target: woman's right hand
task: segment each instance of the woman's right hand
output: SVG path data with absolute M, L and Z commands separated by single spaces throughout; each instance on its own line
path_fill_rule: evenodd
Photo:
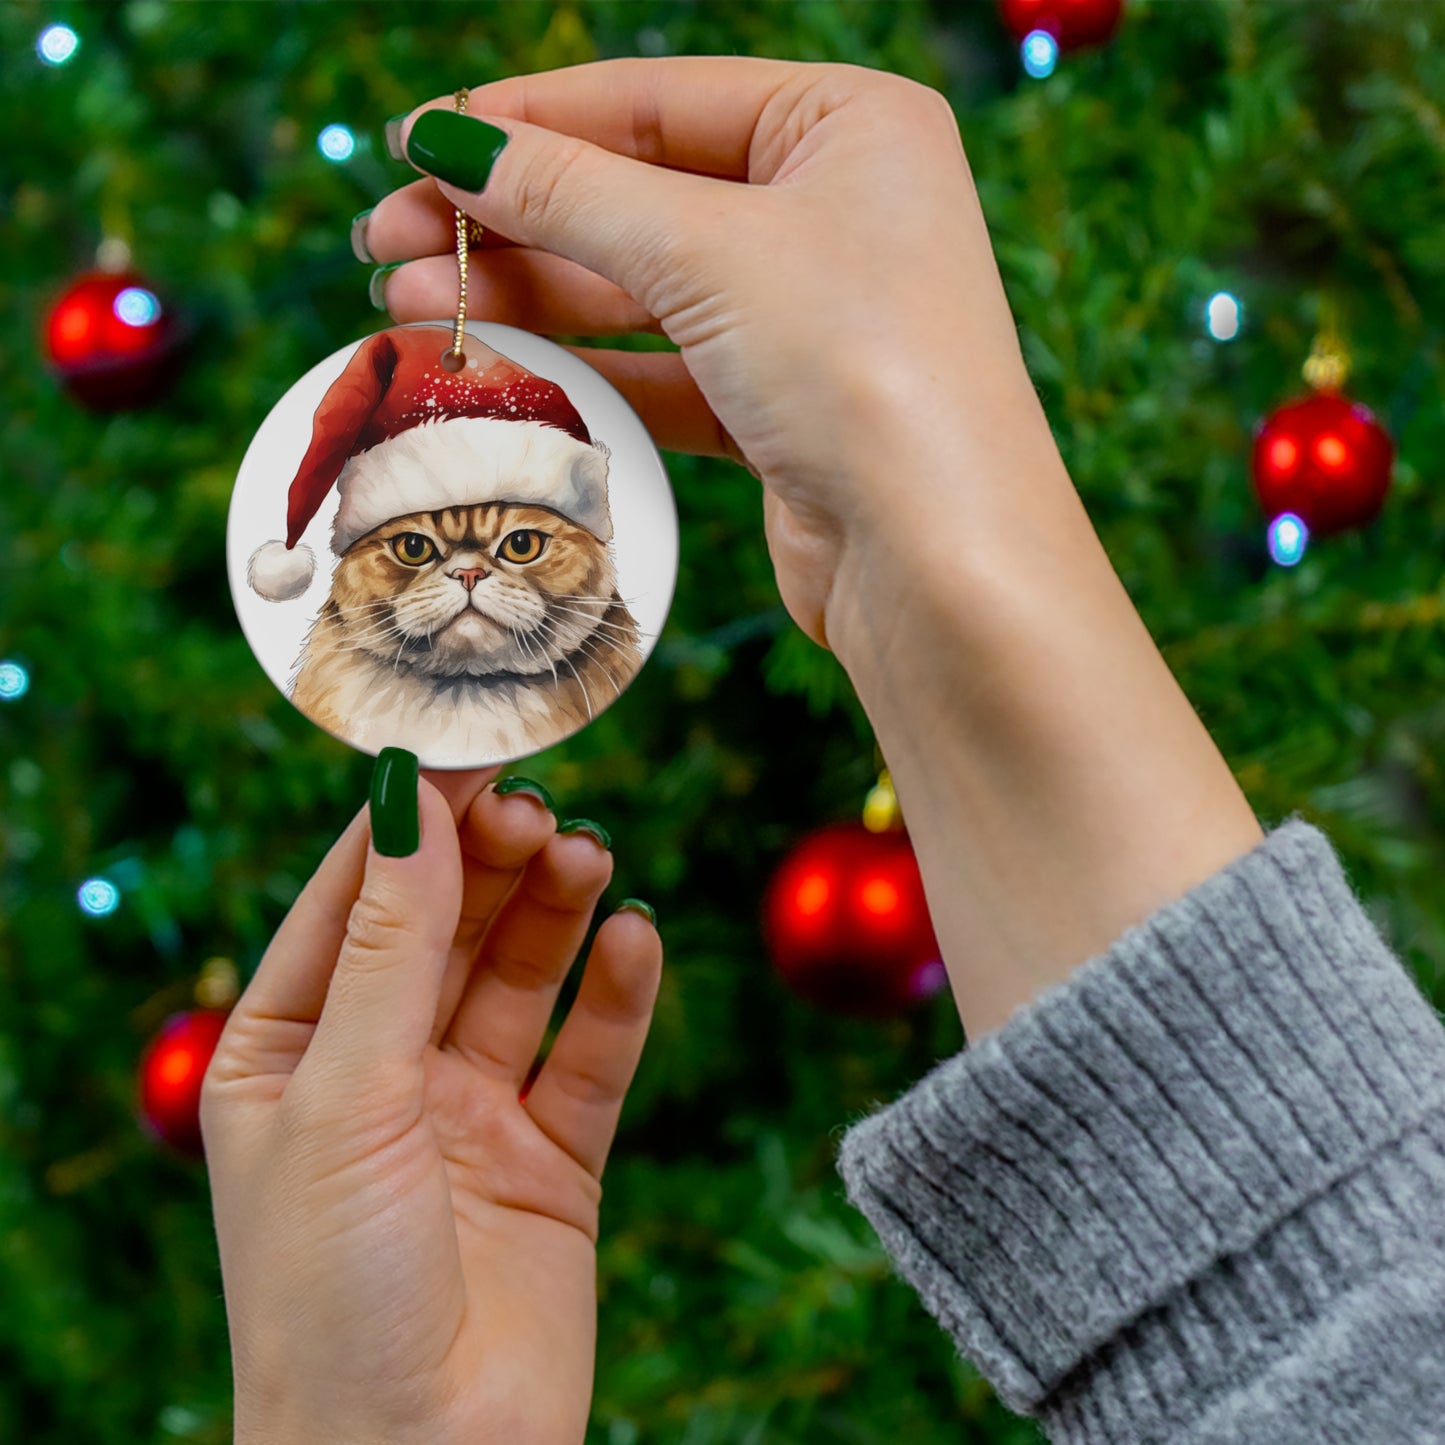
M 707 57 L 611 61 L 500 81 L 472 90 L 468 116 L 453 116 L 451 99 L 436 99 L 388 129 L 393 148 L 436 177 L 402 188 L 376 205 L 357 240 L 379 262 L 411 261 L 384 275 L 384 304 L 398 322 L 446 317 L 457 305 L 453 204 L 480 220 L 494 239 L 471 254 L 471 314 L 542 333 L 595 336 L 661 331 L 679 345 L 679 354 L 586 348 L 581 354 L 625 394 L 662 447 L 741 459 L 764 483 L 767 536 L 783 601 L 813 639 L 834 647 L 877 581 L 880 552 L 902 552 L 911 569 L 940 516 L 1003 511 L 1004 500 L 978 495 L 1000 449 L 1038 473 L 1064 474 L 1022 357 L 953 113 L 938 92 L 894 75 L 848 66 Z
M 767 537 L 781 594 L 794 619 L 846 667 L 887 758 L 922 871 L 932 919 L 967 1032 L 976 1038 L 1147 916 L 1255 845 L 1261 830 L 1223 759 L 1163 661 L 1100 545 L 1069 477 L 1026 369 L 952 111 L 937 93 L 902 78 L 858 68 L 721 57 L 615 61 L 506 80 L 472 91 L 468 118 L 440 99 L 388 128 L 400 149 L 435 178 L 390 195 L 374 209 L 364 236 L 378 260 L 415 259 L 385 277 L 385 302 L 398 321 L 447 317 L 457 302 L 453 204 L 511 243 L 473 251 L 473 314 L 553 335 L 663 331 L 679 353 L 582 352 L 627 395 L 662 447 L 736 455 L 763 481 Z

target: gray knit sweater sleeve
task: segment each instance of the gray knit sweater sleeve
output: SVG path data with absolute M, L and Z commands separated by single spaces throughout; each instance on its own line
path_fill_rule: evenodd
M 1152 1442 L 1385 1445 L 1445 1441 L 1445 1034 L 1440 1021 L 1362 911 L 1324 834 L 1296 819 L 1179 901 L 1164 908 L 991 1035 L 936 1068 L 901 1099 L 855 1125 L 844 1137 L 839 1164 L 849 1193 L 927 1307 L 1015 1410 L 1040 1415 L 1052 1441 L 1075 1445 Z

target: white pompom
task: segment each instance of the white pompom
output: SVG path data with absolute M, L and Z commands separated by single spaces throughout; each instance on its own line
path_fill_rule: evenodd
M 269 541 L 257 548 L 248 562 L 247 579 L 250 586 L 266 600 L 276 602 L 294 599 L 306 591 L 314 575 L 316 559 L 310 547 L 302 544 L 288 550 L 282 541 Z

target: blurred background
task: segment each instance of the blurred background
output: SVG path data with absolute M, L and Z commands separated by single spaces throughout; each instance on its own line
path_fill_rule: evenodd
M 230 1441 L 230 1361 L 206 1178 L 184 1120 L 199 1008 L 225 1006 L 228 973 L 243 986 L 293 895 L 366 794 L 371 763 L 307 724 L 268 683 L 236 626 L 222 556 L 229 493 L 247 441 L 280 394 L 321 357 L 383 325 L 346 238 L 352 216 L 413 176 L 381 143 L 384 119 L 461 85 L 604 56 L 732 52 L 883 67 L 939 87 L 954 104 L 1030 365 L 1074 479 L 1133 598 L 1266 824 L 1299 812 L 1329 831 L 1376 919 L 1438 1003 L 1445 995 L 1445 653 L 1441 649 L 1445 426 L 1445 8 L 1434 4 L 1134 0 L 1092 35 L 1033 23 L 1016 2 L 766 3 L 172 3 L 128 1 L 0 7 L 0 427 L 0 1440 L 59 1445 Z M 820 828 L 841 821 L 864 850 L 898 841 L 857 821 L 880 759 L 841 669 L 788 622 L 771 579 L 756 481 L 728 463 L 667 456 L 682 518 L 682 575 L 667 630 L 638 682 L 595 726 L 516 769 L 546 782 L 564 811 L 610 827 L 618 866 L 607 904 L 637 894 L 656 904 L 669 960 L 655 1026 L 606 1179 L 595 1445 L 1032 1441 L 889 1270 L 871 1230 L 847 1205 L 832 1160 L 840 1130 L 964 1044 L 948 994 L 929 996 L 918 924 L 803 968 L 786 920 L 766 933 L 762 903 L 780 869 L 844 867 Z M 907 265 L 908 235 L 876 264 Z

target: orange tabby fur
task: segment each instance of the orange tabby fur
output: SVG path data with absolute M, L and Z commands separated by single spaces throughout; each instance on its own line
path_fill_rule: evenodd
M 292 700 L 313 722 L 373 752 L 387 745 L 408 747 L 430 766 L 459 766 L 523 756 L 570 735 L 619 695 L 643 662 L 636 624 L 619 594 L 608 546 L 587 531 L 545 507 L 493 503 L 425 512 L 392 519 L 353 543 L 337 563 L 327 601 L 306 637 L 291 688 Z M 505 539 L 518 530 L 540 533 L 547 539 L 536 561 L 517 564 L 500 555 Z M 392 540 L 418 533 L 433 545 L 435 555 L 419 567 L 398 559 Z

